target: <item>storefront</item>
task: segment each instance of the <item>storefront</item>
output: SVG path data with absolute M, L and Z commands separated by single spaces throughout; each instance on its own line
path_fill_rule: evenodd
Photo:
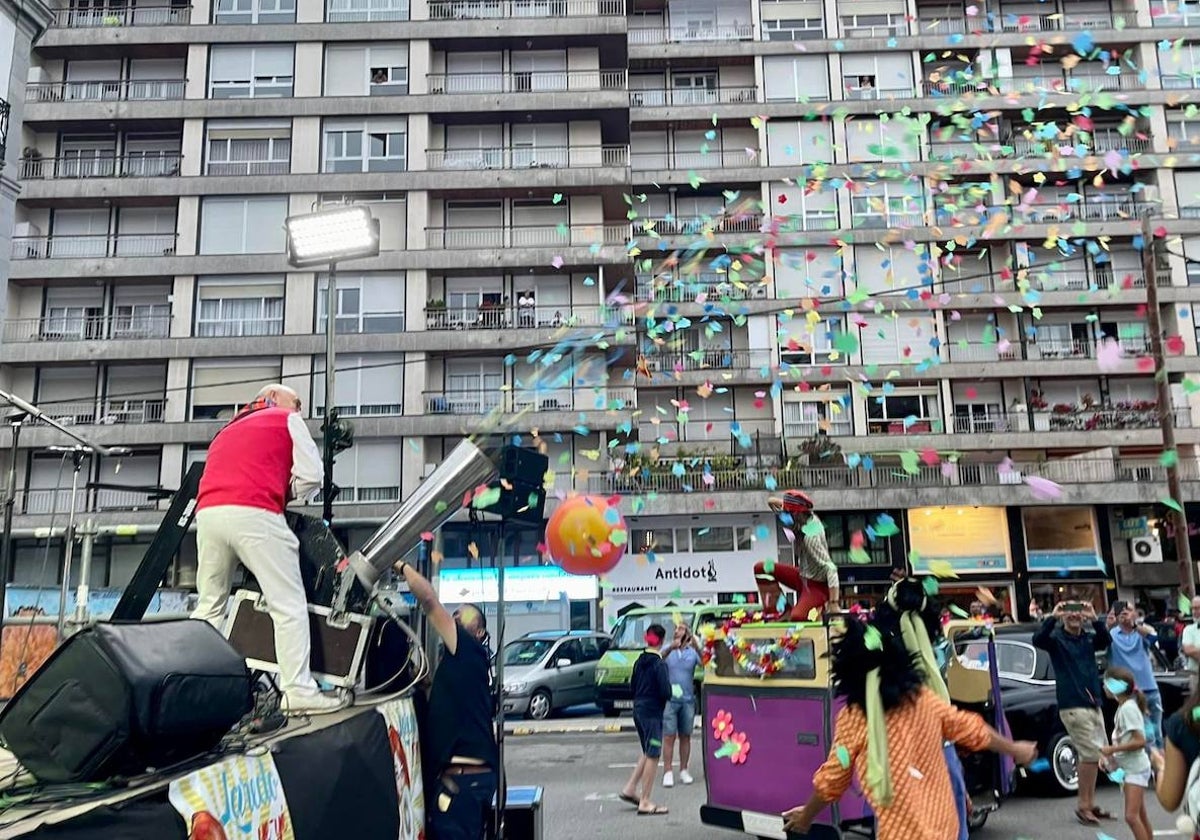
M 998 619 L 1017 616 L 1015 582 L 1007 509 L 1001 507 L 939 506 L 909 509 L 907 515 L 911 570 L 915 574 L 937 574 L 942 580 L 938 594 L 946 607 L 953 605 L 964 614 L 981 614 L 986 611 Z
M 599 593 L 598 579 L 593 576 L 570 575 L 555 566 L 527 566 L 504 568 L 505 640 L 512 640 L 526 633 L 543 630 L 590 629 L 595 627 L 595 608 Z M 497 568 L 442 568 L 437 580 L 439 598 L 450 610 L 459 604 L 470 603 L 482 608 L 492 629 L 496 626 L 499 580 Z
M 1021 519 L 1030 597 L 1042 612 L 1052 611 L 1056 603 L 1063 601 L 1082 601 L 1092 603 L 1099 614 L 1107 610 L 1110 572 L 1102 551 L 1096 510 L 1091 506 L 1056 506 L 1025 507 L 1021 512 Z
M 824 527 L 831 557 L 839 569 L 842 599 L 845 607 L 857 603 L 866 608 L 873 607 L 876 601 L 886 593 L 891 584 L 891 576 L 893 568 L 904 568 L 904 512 L 896 510 L 877 510 L 873 511 L 843 511 L 819 514 Z M 785 542 L 786 537 L 780 535 L 785 556 L 791 557 Z

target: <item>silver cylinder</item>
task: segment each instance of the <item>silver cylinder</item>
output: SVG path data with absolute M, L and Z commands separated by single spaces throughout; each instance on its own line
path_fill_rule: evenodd
M 492 480 L 498 473 L 497 465 L 474 443 L 464 439 L 450 454 L 421 484 L 382 527 L 371 536 L 361 549 L 349 557 L 349 565 L 363 586 L 371 590 L 383 573 L 402 557 L 419 544 L 421 533 L 436 530 L 460 509 L 467 494 Z

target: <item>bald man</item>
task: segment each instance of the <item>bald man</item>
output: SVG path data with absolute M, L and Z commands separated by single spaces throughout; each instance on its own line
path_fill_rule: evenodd
M 464 605 L 451 614 L 441 603 L 429 581 L 404 561 L 395 566 L 444 644 L 444 654 L 437 669 L 429 697 L 428 724 L 422 738 L 433 787 L 425 797 L 429 840 L 482 840 L 498 782 L 499 756 L 493 722 L 490 655 L 487 645 L 488 634 L 484 615 L 474 606 Z
M 218 433 L 209 448 L 197 499 L 198 603 L 192 616 L 222 628 L 234 569 L 239 560 L 257 579 L 273 622 L 276 654 L 285 711 L 291 714 L 317 714 L 335 711 L 344 705 L 340 698 L 322 693 L 310 670 L 311 647 L 306 596 L 300 571 L 298 539 L 286 523 L 283 511 L 290 500 L 311 501 L 322 484 L 323 467 L 320 453 L 301 416 L 301 400 L 291 388 L 276 384 L 267 386 Z

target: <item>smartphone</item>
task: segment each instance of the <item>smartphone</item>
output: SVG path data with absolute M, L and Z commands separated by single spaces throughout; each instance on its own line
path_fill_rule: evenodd
M 1066 612 L 1072 612 L 1074 613 L 1083 612 L 1085 608 L 1084 604 L 1080 602 L 1069 602 L 1063 605 Z

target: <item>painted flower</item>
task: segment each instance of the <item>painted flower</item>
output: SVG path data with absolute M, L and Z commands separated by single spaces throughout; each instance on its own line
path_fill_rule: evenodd
M 736 765 L 745 763 L 750 746 L 747 736 L 744 732 L 737 732 L 730 737 L 730 741 L 734 746 L 734 751 L 731 757 L 732 763 Z
M 733 733 L 732 714 L 724 710 L 719 710 L 711 722 L 714 738 L 718 740 L 726 740 Z

